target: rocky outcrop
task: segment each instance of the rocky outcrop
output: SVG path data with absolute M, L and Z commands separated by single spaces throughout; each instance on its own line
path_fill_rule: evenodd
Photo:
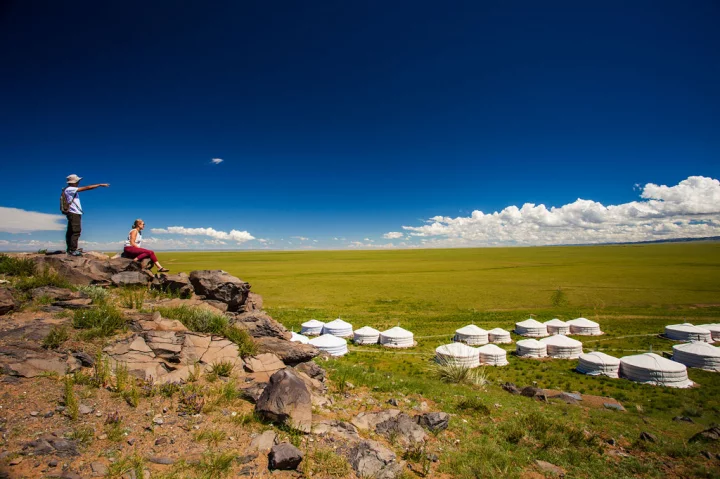
M 374 479 L 394 479 L 400 475 L 403 471 L 403 464 L 397 461 L 397 457 L 394 452 L 383 446 L 379 443 L 371 440 L 366 440 L 356 444 L 347 451 L 346 456 L 351 466 L 359 477 L 370 477 Z
M 258 400 L 255 409 L 258 414 L 270 421 L 287 424 L 292 427 L 304 432 L 310 432 L 312 424 L 312 405 L 310 392 L 305 384 L 292 369 L 288 368 L 277 371 L 271 377 L 269 383 Z
M 0 288 L 0 315 L 4 315 L 12 311 L 16 308 L 16 304 L 14 299 L 11 293 L 8 289 L 4 288 Z
M 122 287 L 125 286 L 146 286 L 153 280 L 153 276 L 146 271 L 124 271 L 112 275 L 110 279 L 113 285 Z
M 0 347 L 0 366 L 5 373 L 10 375 L 30 378 L 49 373 L 63 375 L 77 370 L 81 364 L 76 358 L 67 355 L 45 350 L 31 343 L 23 342 L 12 345 L 8 345 Z
M 69 289 L 52 286 L 44 286 L 42 287 L 35 288 L 30 291 L 30 296 L 35 300 L 43 298 L 48 298 L 54 301 L 67 301 L 77 299 L 84 299 L 88 296 L 81 292 L 75 292 Z
M 401 411 L 397 409 L 390 409 L 377 412 L 361 412 L 351 421 L 359 430 L 369 430 L 374 431 L 377 425 L 383 422 L 395 417 L 401 413 Z
M 291 332 L 286 329 L 283 325 L 276 321 L 264 312 L 259 311 L 236 314 L 231 321 L 238 326 L 247 330 L 250 335 L 256 338 L 265 337 L 272 337 L 287 340 L 291 339 Z
M 123 258 L 110 259 L 103 255 L 95 255 L 87 254 L 83 256 L 51 255 L 41 255 L 31 256 L 40 270 L 46 267 L 52 268 L 71 283 L 75 285 L 85 285 L 99 283 L 109 283 L 112 275 L 125 271 L 135 271 L 141 268 L 140 264 L 131 260 Z
M 394 417 L 380 423 L 375 427 L 375 431 L 389 439 L 394 438 L 402 447 L 415 447 L 420 445 L 425 442 L 427 436 L 423 429 L 411 417 L 404 413 L 401 413 Z
M 189 278 L 194 290 L 197 295 L 203 296 L 207 299 L 220 301 L 228 305 L 228 311 L 233 312 L 240 311 L 246 302 L 250 288 L 249 284 L 237 278 L 222 270 L 199 270 L 197 271 L 192 271 Z
M 187 298 L 191 297 L 194 291 L 192 284 L 191 285 L 189 277 L 186 273 L 180 272 L 182 273 L 167 275 L 169 274 L 161 274 L 156 282 L 152 283 L 152 288 L 158 290 L 175 294 L 183 298 Z
M 433 432 L 441 431 L 447 429 L 449 424 L 450 414 L 443 412 L 429 412 L 415 417 L 417 423 L 421 426 Z
M 245 312 L 258 311 L 262 310 L 263 306 L 263 299 L 261 295 L 249 291 L 248 297 L 245 304 L 244 310 Z
M 309 361 L 318 355 L 320 352 L 316 347 L 311 345 L 298 343 L 271 337 L 262 337 L 254 340 L 258 347 L 258 351 L 264 353 L 271 353 L 277 355 L 286 365 L 293 365 Z

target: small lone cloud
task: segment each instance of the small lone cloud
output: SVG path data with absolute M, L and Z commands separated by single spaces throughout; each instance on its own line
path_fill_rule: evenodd
M 223 162 L 224 160 L 220 158 L 213 158 L 211 161 L 211 163 L 217 165 Z

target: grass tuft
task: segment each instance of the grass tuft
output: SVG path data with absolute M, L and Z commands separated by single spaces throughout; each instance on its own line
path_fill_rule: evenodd
M 69 332 L 67 326 L 53 326 L 49 333 L 43 340 L 42 346 L 46 349 L 56 349 L 69 338 Z
M 4 254 L 0 254 L 0 274 L 4 274 L 12 276 L 23 277 L 32 276 L 35 274 L 36 268 L 34 261 L 29 258 L 23 258 Z
M 108 337 L 113 335 L 118 331 L 126 328 L 126 321 L 121 312 L 114 306 L 108 303 L 101 303 L 97 309 L 83 310 L 79 310 L 75 311 L 73 319 L 73 327 L 84 330 L 81 335 L 83 339 L 91 339 L 101 337 Z
M 64 394 L 65 412 L 68 417 L 72 420 L 77 420 L 79 416 L 79 403 L 76 395 L 74 389 L 74 377 L 70 375 L 65 376 L 64 383 Z

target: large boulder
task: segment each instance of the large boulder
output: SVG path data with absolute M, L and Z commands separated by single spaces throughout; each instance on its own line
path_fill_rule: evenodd
M 394 479 L 400 475 L 403 471 L 403 464 L 398 462 L 395 453 L 377 442 L 370 440 L 366 440 L 356 444 L 347 451 L 346 456 L 351 466 L 359 477 L 370 477 L 374 479 Z
M 303 456 L 302 452 L 296 447 L 289 443 L 283 443 L 273 446 L 268 456 L 269 461 L 268 464 L 269 469 L 274 470 L 289 470 L 296 469 L 302 460 Z
M 286 365 L 293 365 L 309 361 L 321 352 L 316 347 L 311 345 L 298 343 L 272 337 L 262 337 L 254 339 L 260 353 L 271 353 L 277 355 Z
M 153 276 L 146 271 L 125 271 L 112 275 L 110 279 L 115 286 L 146 286 L 153 280 Z
M 161 291 L 172 293 L 184 298 L 192 296 L 194 290 L 188 275 L 183 272 L 171 275 L 163 274 L 160 275 L 158 281 L 153 283 L 152 288 Z
M 196 294 L 203 296 L 207 299 L 221 301 L 228 305 L 228 311 L 232 312 L 236 312 L 242 309 L 247 299 L 249 293 L 250 287 L 249 283 L 243 281 L 222 270 L 197 270 L 190 273 L 190 281 Z
M 310 432 L 312 425 L 312 406 L 311 395 L 306 385 L 291 368 L 287 368 L 278 371 L 271 376 L 269 383 L 258 400 L 255 408 L 256 412 L 268 420 L 275 422 L 284 423 L 298 430 L 305 432 Z
M 0 288 L 0 315 L 4 315 L 10 312 L 16 308 L 16 304 L 14 299 L 10 291 L 5 288 Z
M 266 337 L 273 337 L 286 340 L 290 339 L 292 335 L 283 325 L 276 321 L 263 311 L 253 311 L 235 315 L 231 322 L 247 330 L 249 334 L 255 338 Z
M 415 416 L 415 418 L 417 423 L 421 426 L 433 432 L 445 430 L 449 424 L 450 414 L 443 412 L 430 412 Z
M 74 285 L 87 285 L 97 283 L 108 283 L 111 275 L 118 272 L 119 267 L 110 268 L 109 258 L 101 259 L 91 256 L 46 255 L 41 255 L 34 258 L 39 269 L 41 270 L 46 267 L 52 268 Z

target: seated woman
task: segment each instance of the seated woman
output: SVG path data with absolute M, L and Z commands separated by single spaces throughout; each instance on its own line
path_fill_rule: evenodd
M 152 268 L 152 264 L 158 267 L 158 272 L 168 272 L 169 270 L 162 267 L 153 251 L 147 249 L 141 248 L 142 238 L 142 231 L 144 228 L 144 221 L 138 218 L 133 224 L 132 228 L 129 233 L 128 238 L 125 243 L 124 254 L 126 257 L 131 258 L 138 262 L 148 257 L 151 259 L 152 263 L 149 268 Z

